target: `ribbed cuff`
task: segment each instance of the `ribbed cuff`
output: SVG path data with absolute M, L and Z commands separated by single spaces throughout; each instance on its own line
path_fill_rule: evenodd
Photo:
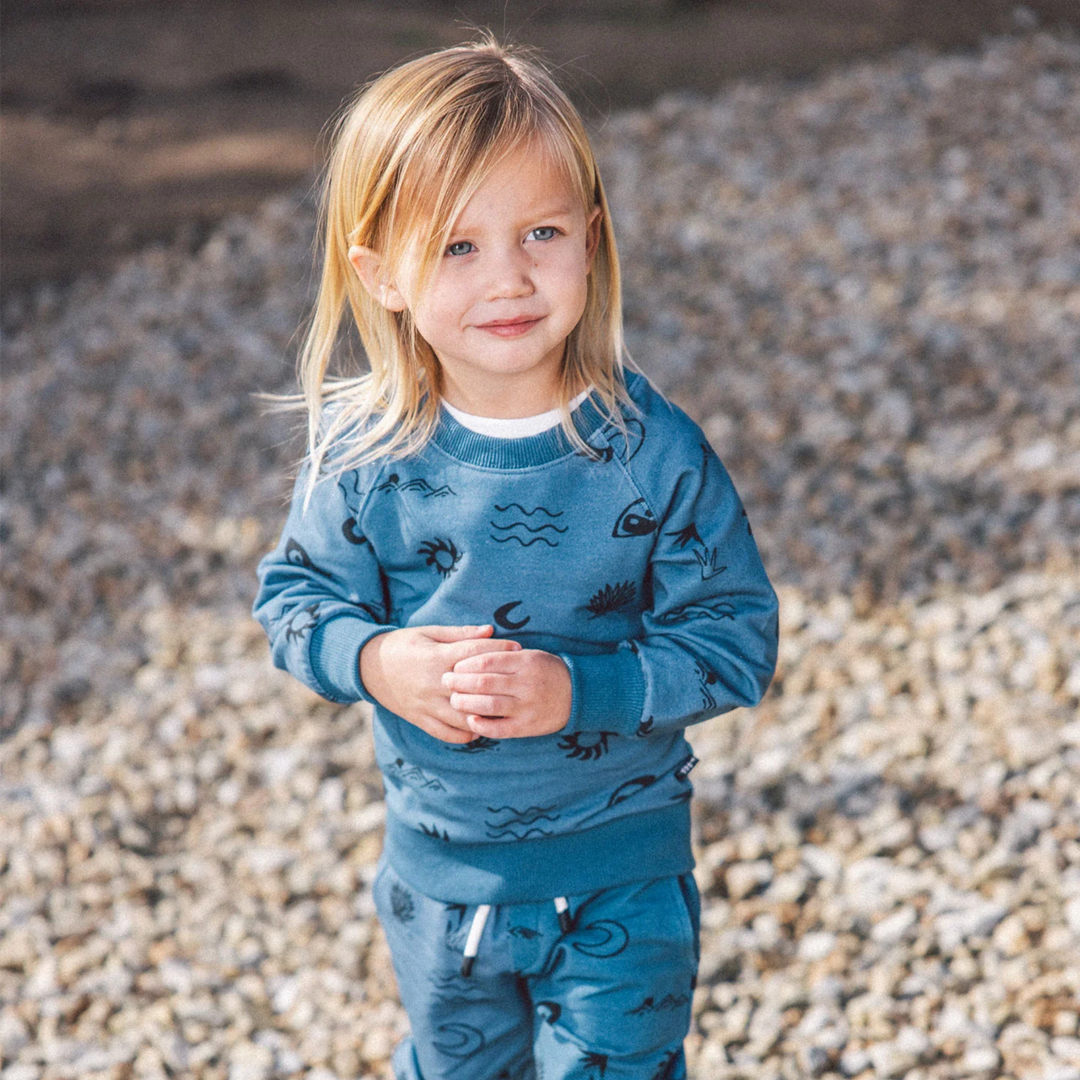
M 569 669 L 572 687 L 571 715 L 565 731 L 608 731 L 632 736 L 637 731 L 645 701 L 645 678 L 639 658 L 626 648 L 616 652 L 593 655 L 559 654 Z
M 360 652 L 366 643 L 378 634 L 393 630 L 394 626 L 378 625 L 350 615 L 339 615 L 318 626 L 313 633 L 310 648 L 310 657 L 313 674 L 318 682 L 331 692 L 330 696 L 340 701 L 365 701 L 374 705 L 374 700 L 364 687 L 360 678 L 359 663 Z

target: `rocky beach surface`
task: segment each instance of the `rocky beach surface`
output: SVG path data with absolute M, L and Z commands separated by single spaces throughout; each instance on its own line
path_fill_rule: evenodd
M 694 727 L 698 879 L 704 895 L 702 964 L 688 1053 L 697 1080 L 770 1080 L 808 1077 L 1080 1079 L 1080 40 L 1030 31 L 943 56 L 912 49 L 803 81 L 740 82 L 713 97 L 673 96 L 611 118 L 595 132 L 623 251 L 629 348 L 638 366 L 700 422 L 737 482 L 783 604 L 779 673 L 763 704 Z M 300 444 L 298 417 L 268 413 L 256 393 L 291 389 L 297 330 L 311 298 L 313 212 L 300 194 L 225 221 L 193 255 L 185 248 L 144 250 L 113 275 L 7 302 L 0 440 L 3 463 L 3 739 L 0 743 L 0 1070 L 1 1080 L 255 1080 L 388 1078 L 388 1054 L 406 1025 L 369 895 L 384 814 L 365 707 L 332 707 L 271 668 L 262 632 L 248 617 L 257 558 L 277 537 Z

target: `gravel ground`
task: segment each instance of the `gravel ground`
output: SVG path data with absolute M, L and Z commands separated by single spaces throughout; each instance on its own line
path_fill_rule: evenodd
M 1080 1079 L 1080 41 L 1030 32 L 942 58 L 911 50 L 801 83 L 740 83 L 714 98 L 673 97 L 613 118 L 597 134 L 625 258 L 630 345 L 643 370 L 701 421 L 742 491 L 783 606 L 778 678 L 763 705 L 695 727 L 699 879 L 705 896 L 703 960 L 689 1051 L 697 1080 L 835 1077 Z M 83 280 L 7 311 L 2 412 L 5 733 L 0 749 L 0 1048 L 3 1080 L 124 1080 L 129 1077 L 254 1080 L 386 1077 L 389 1050 L 404 1026 L 369 893 L 383 815 L 365 708 L 333 708 L 271 669 L 261 633 L 248 618 L 255 562 L 280 527 L 297 440 L 291 419 L 266 416 L 251 392 L 289 386 L 295 329 L 308 301 L 312 213 L 300 196 L 225 222 L 198 252 L 146 250 L 107 281 Z

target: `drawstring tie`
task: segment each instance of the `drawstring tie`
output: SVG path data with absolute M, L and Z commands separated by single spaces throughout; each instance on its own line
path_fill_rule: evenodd
M 492 906 L 488 904 L 481 904 L 477 908 L 469 930 L 464 951 L 461 973 L 464 978 L 470 976 L 473 965 L 478 952 L 479 944 L 482 933 Z
M 491 910 L 491 904 L 480 904 L 476 910 L 466 939 L 461 970 L 462 977 L 469 977 L 478 953 L 480 940 Z M 572 918 L 569 911 L 569 906 L 566 897 L 555 897 L 554 902 L 561 932 L 568 933 L 572 927 Z
M 558 917 L 560 929 L 563 934 L 569 933 L 572 927 L 572 920 L 569 910 L 568 903 L 565 897 L 555 897 L 554 904 Z

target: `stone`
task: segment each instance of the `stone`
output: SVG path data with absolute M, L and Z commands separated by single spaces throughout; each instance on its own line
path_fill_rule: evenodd
M 959 1066 L 962 1075 L 967 1075 L 986 1072 L 997 1069 L 1001 1062 L 1001 1055 L 995 1047 L 990 1045 L 973 1045 L 966 1049 L 960 1061 Z
M 734 899 L 741 899 L 770 882 L 773 875 L 773 869 L 769 860 L 758 860 L 754 862 L 735 863 L 728 867 L 725 873 L 725 880 L 729 894 Z
M 916 924 L 918 920 L 918 913 L 911 906 L 904 906 L 886 917 L 876 924 L 871 931 L 871 939 L 879 944 L 892 945 L 901 941 Z

